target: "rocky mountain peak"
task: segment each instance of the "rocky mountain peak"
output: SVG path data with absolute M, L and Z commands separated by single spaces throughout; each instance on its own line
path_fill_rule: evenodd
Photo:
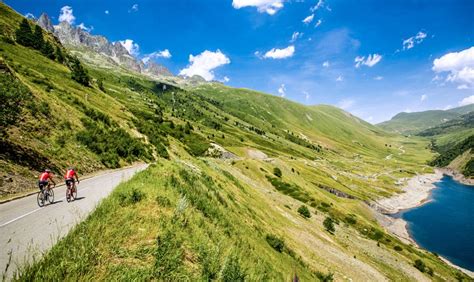
M 54 33 L 54 27 L 49 17 L 46 13 L 42 13 L 40 17 L 38 18 L 37 23 L 37 24 L 45 30 L 49 32 Z

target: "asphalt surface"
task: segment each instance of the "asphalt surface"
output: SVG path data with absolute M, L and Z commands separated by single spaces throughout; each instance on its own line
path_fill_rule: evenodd
M 118 184 L 131 178 L 135 173 L 145 169 L 147 165 L 141 164 L 132 167 L 106 172 L 100 175 L 85 179 L 77 185 L 78 193 L 76 201 L 68 203 L 65 198 L 66 187 L 62 186 L 54 189 L 55 199 L 54 203 L 41 208 L 37 204 L 37 194 L 32 195 L 0 205 L 0 273 L 0 277 L 12 278 L 13 273 L 26 263 L 31 263 L 34 259 L 38 259 L 60 239 L 66 235 L 73 227 L 84 219 L 92 212 L 100 201 L 111 193 Z

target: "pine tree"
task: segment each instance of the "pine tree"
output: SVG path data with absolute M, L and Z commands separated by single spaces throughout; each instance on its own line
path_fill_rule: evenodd
M 88 86 L 89 86 L 90 81 L 90 77 L 88 76 L 87 72 L 82 65 L 78 59 L 74 57 L 70 57 L 69 67 L 71 71 L 71 78 L 76 81 L 83 85 Z
M 62 64 L 64 62 L 64 58 L 65 59 L 60 47 L 56 47 L 55 56 L 57 61 Z
M 34 44 L 33 35 L 32 31 L 27 19 L 25 17 L 20 24 L 19 28 L 16 31 L 16 41 L 20 44 L 27 47 L 33 47 Z
M 55 54 L 53 46 L 48 42 L 46 41 L 45 43 L 44 41 L 41 51 L 42 52 L 44 56 L 48 57 L 50 59 L 54 60 L 55 58 Z
M 34 31 L 32 36 L 33 40 L 33 48 L 38 50 L 42 50 L 45 43 L 43 36 L 43 31 L 41 27 L 37 25 L 35 25 Z

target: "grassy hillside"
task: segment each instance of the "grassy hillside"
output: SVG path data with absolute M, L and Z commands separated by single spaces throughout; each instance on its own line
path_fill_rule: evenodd
M 421 112 L 407 113 L 403 112 L 398 114 L 388 121 L 379 124 L 377 125 L 387 131 L 405 134 L 416 134 L 422 131 L 449 121 L 459 118 L 460 116 L 468 113 L 474 111 L 474 105 L 468 105 L 466 106 L 460 107 L 448 110 L 433 110 Z
M 70 66 L 47 57 L 40 51 L 18 44 L 14 35 L 23 17 L 0 3 L 0 30 L 1 82 L 9 91 L 0 93 L 7 100 L 12 89 L 21 89 L 22 99 L 13 122 L 5 125 L 1 141 L 0 165 L 2 197 L 33 190 L 37 174 L 47 165 L 58 173 L 71 163 L 82 173 L 118 167 L 140 161 L 155 163 L 128 183 L 124 183 L 85 220 L 38 262 L 23 269 L 21 280 L 89 279 L 155 280 L 289 280 L 296 275 L 304 281 L 323 281 L 352 279 L 359 281 L 402 280 L 450 280 L 464 276 L 432 254 L 394 238 L 378 225 L 367 202 L 400 192 L 400 179 L 432 170 L 425 163 L 433 157 L 425 139 L 389 134 L 339 109 L 328 106 L 305 106 L 281 98 L 244 89 L 234 89 L 215 83 L 183 88 L 119 69 L 109 70 L 95 66 L 92 60 L 85 66 L 90 80 L 88 87 L 74 80 Z M 428 267 L 424 273 L 412 266 L 416 260 L 422 260 Z M 310 212 L 300 213 L 302 205 Z M 44 35 L 53 42 L 52 35 Z

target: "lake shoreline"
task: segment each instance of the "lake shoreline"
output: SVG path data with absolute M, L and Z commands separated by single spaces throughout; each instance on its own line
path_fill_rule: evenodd
M 392 216 L 403 211 L 421 206 L 429 202 L 431 198 L 432 189 L 438 188 L 433 184 L 438 182 L 446 175 L 453 177 L 453 179 L 463 184 L 466 184 L 457 177 L 454 176 L 454 172 L 446 169 L 435 169 L 434 173 L 429 174 L 417 175 L 409 179 L 406 184 L 402 189 L 402 193 L 391 197 L 378 200 L 371 207 L 373 208 L 375 217 L 380 224 L 389 232 L 399 238 L 402 242 L 414 245 L 423 249 L 413 238 L 409 231 L 407 222 L 403 218 Z M 455 264 L 440 255 L 439 257 L 449 265 L 463 272 L 471 277 L 474 277 L 474 272 L 461 267 Z

